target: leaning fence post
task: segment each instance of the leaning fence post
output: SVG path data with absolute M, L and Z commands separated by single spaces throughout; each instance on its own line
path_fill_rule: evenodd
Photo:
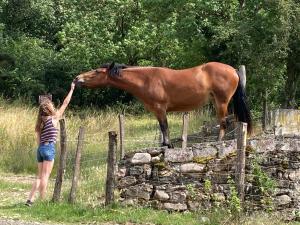
M 187 136 L 189 116 L 188 112 L 185 112 L 183 115 L 183 120 L 182 135 L 181 140 L 182 138 L 182 149 L 185 149 L 187 146 Z
M 111 131 L 107 134 L 109 134 L 109 145 L 107 163 L 107 171 L 106 186 L 105 205 L 108 205 L 114 202 L 114 195 L 115 175 L 115 171 L 116 157 L 117 139 L 117 135 L 115 131 Z
M 84 138 L 84 133 L 85 131 L 84 127 L 80 127 L 79 131 L 77 147 L 76 151 L 75 162 L 73 170 L 73 175 L 72 184 L 70 192 L 68 201 L 70 202 L 68 203 L 73 203 L 75 202 L 77 186 L 78 186 L 78 181 L 80 174 L 80 168 L 81 152 L 83 148 Z
M 62 183 L 66 165 L 66 159 L 67 153 L 66 149 L 67 137 L 66 132 L 65 119 L 61 119 L 60 121 L 59 119 L 60 127 L 60 153 L 59 164 L 56 178 L 54 190 L 52 200 L 54 202 L 56 202 L 60 200 L 61 191 Z
M 124 157 L 125 152 L 124 145 L 124 137 L 125 133 L 124 126 L 124 116 L 125 115 L 121 114 L 119 116 L 119 124 L 120 140 L 120 159 L 123 159 Z
M 244 191 L 245 171 L 245 152 L 246 148 L 247 130 L 247 123 L 239 122 L 237 124 L 237 149 L 236 178 L 236 184 L 238 192 L 241 202 L 245 201 L 244 200 Z

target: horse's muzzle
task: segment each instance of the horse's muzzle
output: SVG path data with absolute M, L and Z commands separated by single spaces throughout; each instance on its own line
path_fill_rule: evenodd
M 76 87 L 82 87 L 84 82 L 83 80 L 77 77 L 76 77 L 73 82 L 74 82 Z

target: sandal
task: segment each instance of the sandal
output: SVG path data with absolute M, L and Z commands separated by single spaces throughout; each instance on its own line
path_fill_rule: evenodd
M 32 207 L 33 202 L 29 200 L 27 200 L 25 204 L 25 205 L 30 207 L 31 205 Z

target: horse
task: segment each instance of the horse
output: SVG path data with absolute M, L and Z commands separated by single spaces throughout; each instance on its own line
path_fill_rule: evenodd
M 151 67 L 129 66 L 122 64 L 113 63 L 103 64 L 100 68 L 79 74 L 74 80 L 76 86 L 91 88 L 97 88 L 109 86 L 124 90 L 141 100 L 148 111 L 153 112 L 157 119 L 163 136 L 162 141 L 162 146 L 173 147 L 170 142 L 167 116 L 167 112 L 185 112 L 193 110 L 202 106 L 211 99 L 215 106 L 220 126 L 218 140 L 222 140 L 225 134 L 227 110 L 229 102 L 233 97 L 234 112 L 237 120 L 247 123 L 248 133 L 252 128 L 250 111 L 246 101 L 245 86 L 245 81 L 234 68 L 229 65 L 217 62 L 210 62 L 190 68 L 178 70 L 162 67 Z

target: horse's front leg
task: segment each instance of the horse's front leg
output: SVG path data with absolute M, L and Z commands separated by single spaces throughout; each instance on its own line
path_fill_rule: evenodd
M 155 110 L 155 113 L 156 117 L 158 120 L 162 134 L 163 138 L 162 146 L 168 146 L 168 148 L 173 148 L 173 146 L 170 142 L 169 134 L 168 123 L 167 119 L 166 112 L 165 110 Z
M 173 146 L 170 142 L 169 134 L 168 123 L 166 113 L 166 107 L 165 105 L 157 104 L 153 105 L 145 104 L 144 102 L 145 107 L 150 111 L 152 111 L 155 115 L 159 123 L 163 138 L 161 146 L 168 146 L 168 148 L 173 148 Z
M 165 116 L 165 119 L 161 119 L 163 120 L 158 119 L 160 127 L 163 137 L 162 147 L 163 146 L 168 146 L 168 148 L 173 148 L 173 145 L 170 143 L 169 132 L 167 119 Z

